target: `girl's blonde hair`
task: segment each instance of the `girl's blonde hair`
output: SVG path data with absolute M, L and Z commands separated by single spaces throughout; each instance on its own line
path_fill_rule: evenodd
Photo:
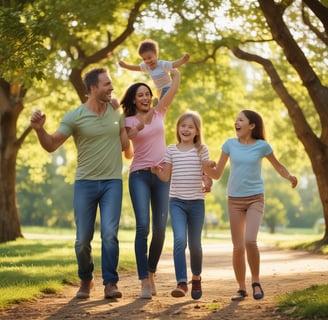
M 183 122 L 186 118 L 191 118 L 196 128 L 196 134 L 193 141 L 198 152 L 198 154 L 200 154 L 202 149 L 203 144 L 202 139 L 203 141 L 202 134 L 202 121 L 201 117 L 198 112 L 190 110 L 189 110 L 185 112 L 179 117 L 179 118 L 176 124 L 176 137 L 178 142 L 180 143 L 181 139 L 179 135 L 179 127 L 182 121 Z

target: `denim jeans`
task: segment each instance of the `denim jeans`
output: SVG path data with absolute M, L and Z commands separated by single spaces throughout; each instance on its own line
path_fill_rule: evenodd
M 185 251 L 187 246 L 187 238 L 190 255 L 190 266 L 193 275 L 200 275 L 202 271 L 202 248 L 201 239 L 203 226 L 204 222 L 205 208 L 204 200 L 200 199 L 196 200 L 184 200 L 176 198 L 170 198 L 169 203 L 169 208 L 174 238 L 174 248 L 173 252 L 174 256 L 174 262 L 176 278 L 177 282 L 187 282 L 187 272 L 186 255 Z
M 101 260 L 103 283 L 105 285 L 110 282 L 116 283 L 119 279 L 117 271 L 119 254 L 118 238 L 117 237 L 122 205 L 122 180 L 118 179 L 110 180 L 76 180 L 74 190 L 74 212 L 76 227 L 76 234 L 75 249 L 78 266 L 78 275 L 81 280 L 90 280 L 93 276 L 94 264 L 91 244 L 94 234 L 94 230 L 98 204 L 100 209 L 101 237 Z
M 163 97 L 170 88 L 169 86 L 167 87 L 165 87 L 161 89 L 160 99 Z
M 129 177 L 129 189 L 132 203 L 134 210 L 136 222 L 135 249 L 136 260 L 137 264 L 138 276 L 140 280 L 148 278 L 148 273 L 156 271 L 158 262 L 161 254 L 165 238 L 165 234 L 168 214 L 168 202 L 169 182 L 163 182 L 154 174 L 149 170 L 138 170 L 131 173 Z M 150 229 L 150 204 L 152 211 L 152 236 L 148 252 L 148 237 Z

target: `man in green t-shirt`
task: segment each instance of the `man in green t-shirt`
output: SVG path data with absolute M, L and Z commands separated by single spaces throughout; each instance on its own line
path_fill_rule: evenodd
M 48 152 L 52 152 L 59 148 L 71 135 L 77 148 L 77 166 L 75 175 L 74 196 L 74 212 L 76 227 L 76 234 L 75 249 L 78 267 L 78 275 L 81 281 L 79 290 L 76 294 L 77 298 L 89 298 L 93 283 L 94 262 L 92 257 L 91 242 L 93 238 L 96 215 L 98 206 L 100 210 L 102 249 L 102 272 L 105 298 L 120 298 L 122 295 L 117 286 L 119 278 L 117 271 L 119 252 L 118 240 L 117 236 L 121 213 L 122 195 L 122 151 L 129 153 L 130 145 L 125 128 L 123 115 L 117 110 L 118 103 L 112 100 L 113 82 L 105 68 L 96 68 L 86 74 L 84 81 L 88 97 L 87 101 L 75 109 L 68 112 L 63 118 L 57 131 L 49 135 L 44 128 L 46 117 L 39 109 L 31 115 L 31 126 L 35 131 L 42 147 Z

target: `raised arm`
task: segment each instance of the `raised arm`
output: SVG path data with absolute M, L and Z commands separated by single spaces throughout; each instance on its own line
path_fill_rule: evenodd
M 173 100 L 178 90 L 180 82 L 180 74 L 178 70 L 174 68 L 171 72 L 172 78 L 172 83 L 169 89 L 166 93 L 159 101 L 155 108 L 161 113 L 164 114 L 167 112 L 169 106 Z
M 292 188 L 295 188 L 298 182 L 296 177 L 291 175 L 285 166 L 280 163 L 275 156 L 274 153 L 272 153 L 265 157 L 270 161 L 270 162 L 276 171 L 284 178 L 290 181 Z
M 128 64 L 121 60 L 122 61 L 119 61 L 120 68 L 121 67 L 125 69 L 127 69 L 131 71 L 141 71 L 141 69 L 139 65 L 132 65 Z
M 190 57 L 188 53 L 185 53 L 187 54 L 183 54 L 185 55 L 179 59 L 174 61 L 173 64 L 173 68 L 177 68 L 181 66 L 189 61 Z
M 202 161 L 202 164 L 203 172 L 210 177 L 214 179 L 220 179 L 220 176 L 221 178 L 225 166 L 229 157 L 229 155 L 224 152 L 222 152 L 220 157 L 218 163 L 214 163 L 216 162 L 210 160 L 206 160 Z
M 66 141 L 68 137 L 57 131 L 53 134 L 51 135 L 47 133 L 43 127 L 46 119 L 46 116 L 40 110 L 36 110 L 32 115 L 30 119 L 30 124 L 33 129 L 34 129 L 38 137 L 39 141 L 41 145 L 46 151 L 51 152 L 55 151 L 56 150 Z

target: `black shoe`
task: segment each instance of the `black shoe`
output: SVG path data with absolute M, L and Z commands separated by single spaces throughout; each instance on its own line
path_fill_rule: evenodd
M 254 282 L 253 284 L 252 282 L 253 294 L 253 298 L 257 300 L 259 300 L 263 298 L 264 296 L 264 292 L 260 284 L 261 283 Z M 261 292 L 256 294 L 255 293 L 255 289 L 256 287 L 260 287 L 259 288 Z
M 231 298 L 232 301 L 241 301 L 245 299 L 245 297 L 249 296 L 248 295 L 246 291 L 241 289 L 237 291 L 237 295 L 236 295 L 232 297 Z
M 201 298 L 202 294 L 201 281 L 201 279 L 197 280 L 192 280 L 192 286 L 191 293 L 191 297 L 196 300 Z

